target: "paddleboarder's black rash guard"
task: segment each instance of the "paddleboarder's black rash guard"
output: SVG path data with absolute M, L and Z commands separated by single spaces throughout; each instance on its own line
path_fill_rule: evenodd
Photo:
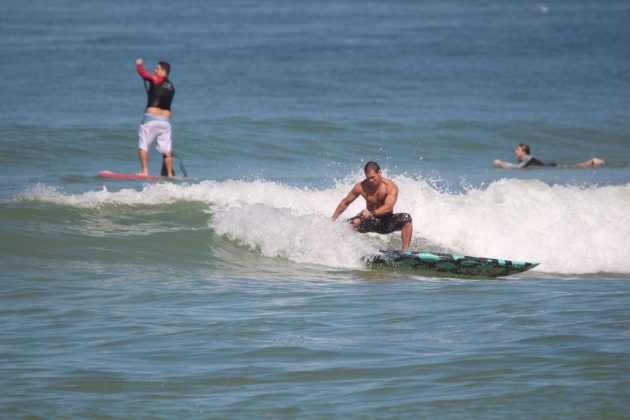
M 150 83 L 150 86 L 147 92 L 147 108 L 153 107 L 170 111 L 171 104 L 175 93 L 175 88 L 174 86 L 167 77 L 160 77 L 147 73 L 140 63 L 137 67 L 138 72 L 142 77 L 142 78 Z

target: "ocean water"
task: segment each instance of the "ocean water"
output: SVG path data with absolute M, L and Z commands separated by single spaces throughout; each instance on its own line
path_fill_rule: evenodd
M 0 105 L 0 387 L 0 418 L 247 418 L 359 418 L 630 418 L 630 78 L 630 4 L 625 1 L 365 1 L 165 2 L 4 0 L 0 17 L 0 73 L 4 80 Z M 400 190 L 396 210 L 413 214 L 415 249 L 541 262 L 535 270 L 503 279 L 432 277 L 366 268 L 362 257 L 401 245 L 400 235 L 359 235 L 329 220 L 336 206 L 361 177 L 364 163 L 376 159 Z M 160 60 L 170 61 L 177 91 L 173 106 L 175 170 L 183 163 L 189 177 L 172 181 L 141 182 L 103 180 L 97 171 L 138 172 L 136 133 L 145 102 L 144 88 L 134 66 L 139 55 L 150 69 Z M 494 169 L 492 159 L 514 161 L 513 148 L 520 142 L 530 143 L 534 155 L 561 167 L 517 171 Z M 595 156 L 607 160 L 604 167 L 576 169 L 571 165 Z M 160 155 L 151 150 L 150 172 L 159 172 Z M 353 215 L 364 206 L 358 199 L 343 215 Z

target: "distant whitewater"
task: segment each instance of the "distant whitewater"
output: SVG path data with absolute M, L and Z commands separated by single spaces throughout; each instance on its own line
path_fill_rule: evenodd
M 468 255 L 542 262 L 536 271 L 565 274 L 608 273 L 630 273 L 630 183 L 619 186 L 581 186 L 549 185 L 541 181 L 505 179 L 494 182 L 483 188 L 470 188 L 458 193 L 437 188 L 425 179 L 393 176 L 401 191 L 396 210 L 412 213 L 414 221 L 413 248 L 455 252 Z M 38 201 L 79 208 L 91 208 L 110 205 L 121 206 L 149 205 L 156 206 L 178 202 L 204 203 L 210 216 L 209 229 L 263 256 L 284 258 L 299 263 L 308 263 L 332 267 L 357 268 L 361 266 L 361 257 L 375 252 L 379 249 L 400 247 L 400 235 L 396 233 L 388 236 L 355 234 L 346 227 L 343 218 L 358 213 L 365 204 L 361 198 L 351 205 L 337 222 L 331 222 L 330 217 L 339 201 L 354 184 L 346 179 L 327 189 L 301 188 L 263 180 L 251 181 L 228 180 L 223 182 L 207 181 L 190 184 L 157 183 L 147 184 L 140 190 L 128 189 L 112 192 L 107 189 L 76 194 L 69 194 L 50 186 L 38 185 L 20 194 L 14 201 Z

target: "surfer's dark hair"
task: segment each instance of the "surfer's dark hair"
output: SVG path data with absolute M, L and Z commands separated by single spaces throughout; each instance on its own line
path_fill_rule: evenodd
M 164 61 L 160 61 L 158 64 L 161 68 L 165 70 L 168 76 L 170 73 L 170 65 L 169 63 Z
M 530 153 L 530 149 L 529 145 L 525 143 L 522 143 L 517 146 L 522 149 L 525 153 L 529 155 Z
M 381 169 L 377 162 L 373 161 L 367 162 L 364 168 L 364 173 L 366 173 L 366 174 L 371 171 L 378 172 L 381 170 Z

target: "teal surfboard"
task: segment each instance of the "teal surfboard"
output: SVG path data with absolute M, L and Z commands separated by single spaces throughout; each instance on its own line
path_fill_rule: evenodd
M 462 276 L 497 277 L 513 275 L 529 270 L 540 264 L 536 262 L 525 262 L 500 259 L 464 256 L 463 255 L 428 252 L 385 250 L 364 259 L 370 268 L 389 268 L 406 270 L 416 272 L 420 274 L 437 275 L 441 273 Z

